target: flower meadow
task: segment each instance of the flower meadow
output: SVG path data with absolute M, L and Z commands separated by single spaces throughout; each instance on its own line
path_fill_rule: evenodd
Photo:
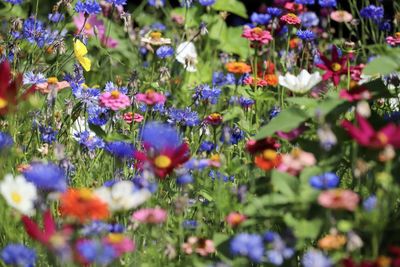
M 400 160 L 397 154 L 400 148 L 400 5 L 398 1 L 277 0 L 262 4 L 253 13 L 239 0 L 185 0 L 178 2 L 163 0 L 128 1 L 124 0 L 0 0 L 0 266 L 209 266 L 400 267 Z

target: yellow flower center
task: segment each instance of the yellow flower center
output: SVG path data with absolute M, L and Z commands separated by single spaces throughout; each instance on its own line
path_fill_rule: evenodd
M 83 188 L 79 190 L 79 197 L 84 200 L 90 200 L 93 196 L 92 192 L 91 190 L 86 188 Z
M 159 155 L 161 156 L 157 156 L 154 161 L 155 166 L 159 168 L 166 168 L 170 166 L 172 162 L 170 158 L 164 155 Z
M 7 100 L 6 100 L 2 98 L 0 98 L 0 109 L 5 108 L 8 104 Z
M 263 29 L 259 27 L 255 27 L 254 29 L 253 27 L 253 32 L 257 34 L 261 34 L 263 30 L 261 30 Z
M 400 32 L 396 32 L 394 35 L 396 39 L 399 39 L 400 37 Z
M 221 115 L 218 113 L 212 113 L 211 115 L 210 113 L 210 118 L 211 118 L 216 120 L 221 118 Z
M 109 234 L 108 235 L 108 241 L 110 241 L 112 243 L 119 243 L 124 239 L 124 235 L 116 233 L 111 233 Z
M 54 84 L 58 83 L 58 79 L 55 77 L 49 77 L 47 81 L 49 85 L 50 84 Z
M 214 161 L 219 162 L 220 161 L 220 157 L 219 154 L 213 154 L 210 158 L 211 161 Z
M 277 155 L 276 151 L 269 149 L 267 149 L 263 151 L 263 155 L 262 153 L 264 159 L 267 160 L 274 160 L 277 156 Z
M 84 25 L 85 30 L 91 30 L 92 29 L 92 25 L 90 23 L 86 22 L 85 27 Z
M 287 16 L 291 18 L 296 19 L 297 17 L 297 15 L 293 13 L 289 13 Z
M 11 194 L 11 198 L 14 203 L 19 204 L 22 200 L 22 196 L 17 192 L 12 192 Z
M 119 98 L 120 94 L 121 93 L 117 90 L 113 90 L 111 93 L 111 96 L 114 98 Z
M 291 153 L 294 158 L 299 158 L 301 154 L 301 150 L 298 148 L 294 148 Z
M 384 145 L 386 145 L 388 142 L 389 141 L 388 138 L 384 133 L 381 132 L 377 134 L 377 139 Z
M 333 63 L 331 66 L 332 70 L 336 72 L 340 70 L 341 70 L 342 67 L 341 66 L 339 63 Z
M 162 33 L 157 31 L 150 33 L 150 37 L 153 39 L 159 40 L 162 36 Z

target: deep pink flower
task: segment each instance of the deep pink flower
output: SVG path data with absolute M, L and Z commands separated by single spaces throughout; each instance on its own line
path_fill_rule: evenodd
M 136 247 L 134 241 L 133 241 L 127 237 L 122 234 L 118 233 L 109 233 L 102 241 L 110 245 L 114 248 L 117 253 L 117 257 L 119 257 L 123 254 L 125 253 L 134 251 Z
M 287 23 L 287 24 L 294 25 L 300 25 L 301 21 L 299 17 L 295 14 L 293 13 L 289 13 L 285 15 L 280 18 L 280 20 Z
M 161 104 L 165 103 L 166 99 L 165 95 L 154 91 L 154 90 L 149 89 L 151 90 L 148 90 L 144 93 L 140 93 L 136 94 L 135 99 L 138 102 L 145 103 L 143 104 L 150 105 Z
M 144 208 L 146 209 L 141 209 L 133 213 L 132 218 L 135 221 L 142 222 L 140 223 L 159 224 L 165 222 L 167 218 L 167 213 L 164 209 L 158 208 Z
M 393 35 L 395 36 L 388 36 L 386 39 L 386 43 L 393 47 L 400 46 L 400 32 L 398 32 Z
M 144 118 L 141 114 L 129 112 L 128 112 L 123 115 L 123 117 L 124 121 L 128 123 L 129 124 L 133 123 L 131 122 L 133 121 L 138 123 L 142 122 Z
M 347 61 L 351 59 L 352 58 L 352 54 L 350 53 L 339 57 L 339 53 L 337 47 L 333 46 L 331 54 L 331 61 L 320 52 L 319 54 L 320 58 L 323 62 L 324 63 L 316 64 L 317 67 L 326 71 L 322 77 L 323 81 L 331 79 L 336 87 L 339 84 L 341 75 L 346 75 L 348 72 L 348 65 Z
M 124 109 L 129 106 L 130 106 L 131 103 L 129 97 L 122 93 L 117 90 L 115 90 L 111 92 L 106 92 L 102 94 L 99 98 L 99 101 L 100 105 L 111 109 L 115 111 Z
M 278 131 L 276 133 L 278 137 L 291 141 L 298 138 L 307 128 L 305 125 L 302 125 L 288 132 Z
M 358 195 L 354 192 L 350 190 L 342 189 L 332 189 L 334 190 L 330 190 L 322 192 L 321 192 L 318 198 L 318 203 L 322 206 L 326 208 L 335 209 L 343 209 L 351 211 L 353 211 L 356 209 L 360 199 Z
M 350 121 L 344 120 L 341 124 L 343 128 L 347 130 L 347 131 L 356 142 L 362 146 L 377 149 L 381 149 L 387 146 L 387 145 L 391 145 L 396 148 L 400 148 L 400 128 L 393 123 L 388 124 L 378 131 L 375 131 L 369 122 L 364 118 L 360 114 L 356 113 L 356 120 L 358 124 L 358 127 L 354 126 Z
M 261 29 L 263 28 L 258 27 L 252 28 L 248 27 L 244 27 L 244 30 L 242 36 L 243 37 L 253 42 L 257 42 L 261 44 L 268 44 L 273 38 L 270 33 L 271 32 Z
M 348 100 L 350 102 L 352 102 L 362 100 L 368 100 L 371 98 L 371 94 L 366 87 L 360 86 L 360 87 L 353 89 L 349 90 L 345 89 L 342 89 L 339 94 L 339 96 L 340 98 Z

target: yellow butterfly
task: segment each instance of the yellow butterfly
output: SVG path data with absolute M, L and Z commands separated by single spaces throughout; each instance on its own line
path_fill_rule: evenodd
M 74 52 L 75 56 L 85 71 L 90 71 L 91 67 L 91 60 L 87 57 L 86 56 L 88 52 L 88 51 L 85 45 L 78 39 L 76 39 L 74 43 Z

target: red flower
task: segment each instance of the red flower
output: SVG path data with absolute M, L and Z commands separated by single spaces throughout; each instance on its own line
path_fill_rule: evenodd
M 263 151 L 267 149 L 278 150 L 276 149 L 280 148 L 280 144 L 277 141 L 277 140 L 271 137 L 267 137 L 267 138 L 259 140 L 256 140 L 252 139 L 248 141 L 246 145 L 246 149 L 249 153 L 253 155 Z
M 348 68 L 347 61 L 352 58 L 352 54 L 347 54 L 343 56 L 339 57 L 338 50 L 336 46 L 333 46 L 331 56 L 331 60 L 330 60 L 321 53 L 319 53 L 320 57 L 323 62 L 324 63 L 316 64 L 317 67 L 326 71 L 322 78 L 324 81 L 327 80 L 332 79 L 333 82 L 336 87 L 339 84 L 340 80 L 340 76 L 343 75 L 347 74 L 349 69 Z
M 348 102 L 353 102 L 361 100 L 367 100 L 371 98 L 371 94 L 366 87 L 361 86 L 357 88 L 349 90 L 343 89 L 340 91 L 339 96 L 341 98 L 350 101 Z
M 349 120 L 345 120 L 341 123 L 342 127 L 346 129 L 352 138 L 356 140 L 358 144 L 370 148 L 381 149 L 385 147 L 389 144 L 396 148 L 400 148 L 400 128 L 394 124 L 390 123 L 378 131 L 375 131 L 371 125 L 367 120 L 357 113 L 356 118 L 359 127 L 354 126 Z
M 0 65 L 0 115 L 4 115 L 9 111 L 11 107 L 17 105 L 18 101 L 22 99 L 26 99 L 27 96 L 35 91 L 35 86 L 31 87 L 19 97 L 17 96 L 18 90 L 22 84 L 22 74 L 18 74 L 16 78 L 12 80 L 12 76 L 10 66 L 7 61 L 3 61 Z

